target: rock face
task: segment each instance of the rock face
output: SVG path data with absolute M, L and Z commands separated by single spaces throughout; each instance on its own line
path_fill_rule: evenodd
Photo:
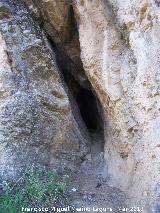
M 54 0 L 46 0 L 48 1 L 42 0 L 24 0 L 29 9 L 34 17 L 39 21 L 45 31 L 46 31 L 49 38 L 54 44 L 60 55 L 60 63 L 66 67 L 64 68 L 68 70 L 80 84 L 85 87 L 88 87 L 87 79 L 84 73 L 83 65 L 80 56 L 80 48 L 78 32 L 78 27 L 77 23 L 75 19 L 73 8 L 71 1 L 61 0 L 62 1 Z
M 70 73 L 77 83 L 84 88 L 88 88 L 88 81 L 90 82 L 92 89 L 100 101 L 104 112 L 103 118 L 104 124 L 105 145 L 104 149 L 106 164 L 103 175 L 109 179 L 109 183 L 124 190 L 129 198 L 129 204 L 141 205 L 146 207 L 145 212 L 159 213 L 160 193 L 160 154 L 160 95 L 160 3 L 156 0 L 75 0 L 71 1 L 63 0 L 24 0 L 26 6 L 18 1 L 14 4 L 11 0 L 0 1 L 0 26 L 1 30 L 0 43 L 1 56 L 0 61 L 0 82 L 1 108 L 0 115 L 1 119 L 0 130 L 0 175 L 16 176 L 18 171 L 22 168 L 35 163 L 42 165 L 51 165 L 55 167 L 60 162 L 77 162 L 85 155 L 87 148 L 87 131 L 82 121 L 82 129 L 77 121 L 80 117 L 79 112 L 73 114 L 73 102 L 69 100 L 67 93 L 63 85 L 63 80 L 55 59 L 58 56 L 58 64 L 62 67 L 65 75 Z
M 106 121 L 105 134 L 106 139 L 105 148 L 105 156 L 108 167 L 108 174 L 110 177 L 110 182 L 126 191 L 132 201 L 144 205 L 149 205 L 153 204 L 153 212 L 158 212 L 159 195 L 159 190 L 160 172 L 159 168 L 160 162 L 159 147 L 160 139 L 160 95 L 160 67 L 160 39 L 159 35 L 160 31 L 160 9 L 158 1 L 149 0 L 135 1 L 122 0 L 107 1 L 95 0 L 91 1 L 87 0 L 85 1 L 76 1 L 74 6 L 79 26 L 79 31 L 81 51 L 81 56 L 85 71 L 101 102 L 106 112 L 105 123 Z
M 0 10 L 1 17 L 0 24 L 1 33 L 0 36 L 0 49 L 1 55 L 0 62 L 0 97 L 1 101 L 0 106 L 0 118 L 1 122 L 0 127 L 0 178 L 15 178 L 24 168 L 28 168 L 33 165 L 50 166 L 59 167 L 63 168 L 68 161 L 70 161 L 70 165 L 78 163 L 86 151 L 86 140 L 87 136 L 80 131 L 72 113 L 71 107 L 68 96 L 60 76 L 59 69 L 56 63 L 54 52 L 52 51 L 46 38 L 43 32 L 29 15 L 29 13 L 23 4 L 19 2 L 15 4 L 10 1 L 1 1 Z

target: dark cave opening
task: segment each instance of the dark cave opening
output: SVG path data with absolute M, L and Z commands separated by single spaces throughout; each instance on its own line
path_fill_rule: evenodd
M 101 109 L 100 103 L 84 71 L 82 62 L 80 58 L 80 46 L 78 37 L 78 29 L 77 20 L 75 19 L 74 12 L 72 5 L 71 4 L 69 8 L 69 12 L 70 34 L 71 40 L 75 36 L 77 37 L 76 42 L 71 44 L 71 52 L 75 50 L 77 59 L 73 62 L 72 58 L 68 56 L 68 53 L 65 47 L 66 43 L 58 43 L 54 42 L 53 38 L 48 34 L 46 34 L 51 48 L 55 54 L 56 59 L 60 72 L 60 74 L 63 79 L 66 86 L 72 107 L 72 111 L 78 124 L 80 119 L 85 125 L 89 133 L 91 132 L 100 133 L 103 129 L 103 125 Z M 77 104 L 77 107 L 73 106 Z M 76 40 L 71 41 L 73 42 Z M 78 119 L 77 117 L 78 114 Z
M 88 132 L 93 133 L 93 132 L 98 133 L 102 132 L 103 128 L 103 123 L 101 113 L 101 109 L 99 101 L 95 94 L 92 90 L 92 87 L 89 82 L 87 88 L 83 87 L 73 76 L 68 70 L 69 69 L 64 68 L 61 63 L 59 63 L 61 71 L 62 76 L 67 87 L 69 96 L 72 100 L 70 100 L 72 104 L 73 115 L 74 114 L 75 114 L 75 118 L 79 123 L 79 118 L 76 119 L 76 115 L 78 114 L 73 112 L 78 110 L 81 119 L 85 125 L 88 131 Z M 75 103 L 77 107 L 74 107 Z
M 102 133 L 103 131 L 103 123 L 101 113 L 101 108 L 100 103 L 98 99 L 92 89 L 92 87 L 88 80 L 87 88 L 83 87 L 74 77 L 69 71 L 66 67 L 62 66 L 63 65 L 59 62 L 60 67 L 63 78 L 66 85 L 68 89 L 68 94 L 71 99 L 73 114 L 75 114 L 75 119 L 79 122 L 78 120 L 80 119 L 76 118 L 76 113 L 73 112 L 76 111 L 75 107 L 72 105 L 76 104 L 77 105 L 77 109 L 79 113 L 81 119 L 85 125 L 89 133 Z
M 75 115 L 75 119 L 79 122 L 78 118 L 76 119 L 77 115 L 78 114 L 73 112 L 78 110 L 80 115 L 81 119 L 85 125 L 89 133 L 102 133 L 103 131 L 103 124 L 102 113 L 100 103 L 95 93 L 94 92 L 92 87 L 89 81 L 85 82 L 85 86 L 82 86 L 82 85 L 75 77 L 71 72 L 71 70 L 73 67 L 73 63 L 70 58 L 66 55 L 64 51 L 61 50 L 61 48 L 57 47 L 49 37 L 47 38 L 50 42 L 52 48 L 55 53 L 57 63 L 59 67 L 61 77 L 62 77 L 66 86 L 67 92 L 68 90 L 68 95 L 72 104 L 73 115 L 74 113 Z M 74 106 L 75 103 L 77 106 L 77 110 Z M 77 68 L 76 65 L 75 68 Z
M 103 139 L 104 128 L 103 115 L 103 111 L 99 100 L 95 92 L 84 71 L 82 62 L 80 58 L 80 52 L 79 53 L 79 60 L 74 61 L 69 57 L 64 45 L 55 43 L 52 37 L 51 37 L 47 33 L 47 37 L 50 44 L 51 48 L 55 54 L 56 59 L 60 72 L 61 77 L 63 78 L 67 93 L 71 103 L 73 114 L 76 120 L 79 125 L 79 128 L 83 128 L 82 122 L 86 127 L 88 133 L 95 133 L 101 135 Z M 73 8 L 70 6 L 70 15 L 71 35 L 78 35 L 77 23 L 74 16 Z M 79 39 L 78 42 L 78 46 L 76 42 L 75 45 L 75 50 L 76 48 L 80 51 Z M 74 50 L 73 46 L 72 49 Z
M 78 127 L 81 132 L 87 139 L 87 147 L 89 148 L 89 152 L 86 154 L 91 154 L 92 158 L 96 160 L 98 156 L 103 156 L 99 154 L 104 152 L 104 126 L 103 113 L 103 109 L 100 102 L 98 97 L 87 77 L 84 70 L 78 70 L 79 66 L 78 64 L 74 64 L 73 62 L 63 49 L 58 46 L 48 37 L 49 42 L 50 40 L 51 47 L 55 55 L 58 67 L 60 72 L 59 73 L 63 80 L 64 86 L 69 98 L 73 115 Z M 81 75 L 82 71 L 85 76 L 85 81 L 81 82 L 81 78 L 77 78 L 76 74 L 77 75 Z M 85 159 L 86 153 L 81 159 L 83 162 Z
M 90 131 L 98 131 L 100 126 L 99 125 L 99 114 L 96 101 L 93 92 L 90 90 L 88 90 L 81 87 L 78 92 L 76 96 L 76 101 L 79 108 L 80 113 L 83 120 L 86 125 L 87 129 Z
M 82 120 L 86 127 L 89 133 L 92 132 L 97 133 L 103 135 L 103 114 L 101 105 L 99 100 L 87 77 L 83 68 L 82 62 L 80 58 L 80 46 L 79 41 L 78 24 L 74 14 L 74 9 L 71 3 L 68 11 L 69 21 L 70 30 L 69 28 L 70 38 L 68 42 L 68 40 L 57 43 L 52 36 L 52 34 L 49 34 L 44 27 L 43 19 L 38 20 L 41 27 L 44 31 L 48 40 L 51 49 L 54 53 L 54 58 L 55 56 L 59 68 L 61 77 L 63 78 L 66 89 L 71 102 L 73 113 L 75 116 L 75 120 L 77 117 L 77 124 L 79 119 L 77 116 L 78 113 L 81 120 Z M 71 47 L 71 51 L 78 50 L 79 54 L 79 60 L 74 61 L 69 57 L 65 47 L 66 43 L 71 41 L 76 43 L 72 43 Z M 81 82 L 78 80 L 77 75 L 85 76 L 85 80 Z M 74 36 L 77 36 L 77 40 L 72 40 Z M 75 103 L 77 106 L 76 108 L 74 105 Z M 78 112 L 73 111 L 79 111 Z

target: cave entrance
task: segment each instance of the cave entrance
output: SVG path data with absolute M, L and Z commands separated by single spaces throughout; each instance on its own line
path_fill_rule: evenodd
M 79 83 L 69 71 L 66 67 L 62 66 L 61 65 L 61 69 L 64 80 L 68 89 L 69 96 L 71 100 L 70 99 L 72 106 L 73 114 L 74 114 L 77 121 L 79 124 L 79 119 L 81 119 L 86 127 L 89 133 L 103 134 L 103 125 L 102 112 L 101 105 L 98 98 L 94 92 L 91 85 L 89 81 L 83 86 Z M 77 115 L 76 110 L 80 116 L 77 117 Z M 77 107 L 73 107 L 76 103 Z M 59 64 L 61 64 L 59 60 Z
M 99 154 L 104 152 L 104 128 L 103 115 L 103 111 L 100 103 L 97 96 L 96 95 L 92 89 L 92 85 L 87 89 L 81 86 L 76 82 L 75 82 L 77 86 L 76 93 L 75 98 L 74 96 L 75 101 L 77 104 L 80 116 L 88 131 L 88 133 L 90 137 L 91 142 L 89 146 L 90 146 L 90 152 L 92 159 L 92 160 L 95 164 L 96 161 L 99 165 L 100 161 L 98 160 L 100 156 L 101 155 Z
M 92 160 L 92 162 L 96 163 L 97 165 L 102 161 L 98 161 L 101 159 L 101 155 L 104 151 L 104 128 L 103 115 L 103 111 L 99 100 L 94 91 L 91 86 L 87 89 L 81 86 L 76 82 L 77 85 L 76 94 L 74 97 L 74 99 L 77 104 L 80 116 L 88 131 L 88 133 L 90 137 L 90 142 L 92 143 L 89 143 L 90 148 L 90 152 Z
M 62 44 L 55 44 L 53 40 L 48 34 L 47 37 L 52 49 L 55 54 L 57 63 L 59 67 L 61 77 L 63 78 L 69 94 L 70 101 L 72 105 L 73 115 L 74 113 L 75 119 L 76 119 L 78 124 L 80 119 L 81 119 L 85 125 L 89 133 L 98 133 L 103 134 L 103 123 L 102 108 L 99 100 L 92 86 L 87 77 L 83 68 L 83 64 L 80 58 L 80 48 L 79 39 L 73 44 L 72 45 L 71 50 L 73 51 L 74 50 L 79 57 L 75 56 L 77 57 L 76 62 L 71 59 L 68 55 L 65 48 L 64 48 Z M 70 10 L 70 17 L 71 33 L 71 37 L 75 36 L 75 35 L 79 38 L 79 37 L 76 20 L 74 16 L 73 8 L 71 5 Z M 75 102 L 78 107 L 78 109 L 79 113 L 76 112 L 77 110 L 75 106 Z M 78 113 L 80 116 L 77 117 Z M 74 49 L 73 47 L 75 45 Z M 76 52 L 79 51 L 79 53 Z
M 68 94 L 70 101 L 73 115 L 80 129 L 85 136 L 86 134 L 88 139 L 88 144 L 87 144 L 90 149 L 90 154 L 96 157 L 101 153 L 104 152 L 104 129 L 103 110 L 100 102 L 95 92 L 84 71 L 82 62 L 75 64 L 66 53 L 63 47 L 55 44 L 52 39 L 48 35 L 48 40 L 50 43 L 52 49 L 55 54 L 57 63 L 60 71 L 59 73 L 64 81 L 64 85 Z
M 82 162 L 88 162 L 86 157 L 90 155 L 93 163 L 98 166 L 103 161 L 104 145 L 104 129 L 103 110 L 100 102 L 92 86 L 84 72 L 85 80 L 81 81 L 77 79 L 75 74 L 71 72 L 73 66 L 72 62 L 65 53 L 55 46 L 52 41 L 52 48 L 55 53 L 58 66 L 59 66 L 60 74 L 64 81 L 64 85 L 68 94 L 70 101 L 73 115 L 80 129 L 84 135 L 88 140 L 88 145 L 89 151 L 86 155 L 82 157 Z
M 82 118 L 89 132 L 98 132 L 100 129 L 100 118 L 98 109 L 96 100 L 94 95 L 92 91 L 92 90 L 85 89 L 81 87 L 79 87 L 79 89 L 77 93 L 76 98 L 75 97 L 80 113 Z
M 67 86 L 71 103 L 73 113 L 76 120 L 79 125 L 79 127 L 81 130 L 85 127 L 88 133 L 88 135 L 90 139 L 88 142 L 88 147 L 90 148 L 90 152 L 91 156 L 93 162 L 99 164 L 100 161 L 97 159 L 101 159 L 101 155 L 104 151 L 104 130 L 103 111 L 100 102 L 90 83 L 88 81 L 88 86 L 86 87 L 83 86 L 77 81 L 75 79 L 66 69 L 63 69 L 63 74 L 64 80 Z

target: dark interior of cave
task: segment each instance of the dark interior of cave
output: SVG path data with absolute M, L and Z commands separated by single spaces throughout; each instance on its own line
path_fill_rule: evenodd
M 78 107 L 78 110 L 80 114 L 82 119 L 86 126 L 89 132 L 97 132 L 95 133 L 101 132 L 101 131 L 103 128 L 103 124 L 99 110 L 99 105 L 98 99 L 92 91 L 91 85 L 88 89 L 87 87 L 87 89 L 80 85 L 79 83 L 66 68 L 67 66 L 64 69 L 64 66 L 61 66 L 61 70 L 63 77 L 65 83 L 68 89 L 70 94 L 76 103 Z
M 85 89 L 81 87 L 80 87 L 76 96 L 76 101 L 78 105 L 80 113 L 81 113 L 82 118 L 85 123 L 88 130 L 91 131 L 98 131 L 99 127 L 99 114 L 96 101 L 93 92 L 90 90 Z
M 82 86 L 73 76 L 70 72 L 70 59 L 63 53 L 59 52 L 59 51 L 55 46 L 51 46 L 54 47 L 54 52 L 56 53 L 56 57 L 57 63 L 61 72 L 61 76 L 64 80 L 66 87 L 67 85 L 68 91 L 74 100 L 77 104 L 81 117 L 87 128 L 89 132 L 103 133 L 103 123 L 100 112 L 100 104 L 97 97 L 96 96 L 93 92 L 92 90 L 92 86 L 90 84 L 88 80 L 88 84 L 89 86 L 87 89 Z
M 101 113 L 101 108 L 100 103 L 97 97 L 94 93 L 91 85 L 89 81 L 85 84 L 87 84 L 86 88 L 79 83 L 71 73 L 70 71 L 73 67 L 72 62 L 70 59 L 61 48 L 57 47 L 52 40 L 48 36 L 48 40 L 49 40 L 54 52 L 55 52 L 57 63 L 59 67 L 61 77 L 63 78 L 69 94 L 69 98 L 70 98 L 70 94 L 74 100 L 74 101 L 73 105 L 76 101 L 77 104 L 79 113 L 82 120 L 86 126 L 88 130 L 88 132 L 92 133 L 96 133 L 103 134 L 103 121 Z M 73 108 L 73 115 L 74 113 L 74 106 Z M 83 72 L 84 74 L 84 70 L 82 70 Z M 75 118 L 76 120 L 76 116 L 75 114 Z M 78 119 L 77 117 L 77 121 L 78 123 Z
M 55 54 L 56 59 L 59 69 L 59 73 L 64 83 L 64 87 L 68 95 L 70 102 L 72 110 L 73 115 L 81 132 L 88 136 L 88 142 L 87 146 L 89 147 L 91 155 L 93 156 L 97 156 L 104 151 L 104 128 L 103 111 L 99 100 L 95 92 L 85 73 L 81 60 L 80 59 L 81 64 L 74 64 L 72 60 L 68 56 L 65 51 L 65 49 L 60 46 L 55 44 L 52 39 L 48 35 L 48 40 L 52 49 Z M 82 74 L 83 78 L 80 77 Z M 82 157 L 82 161 L 84 160 Z
M 96 96 L 92 91 L 92 87 L 89 81 L 87 81 L 87 87 L 81 85 L 75 77 L 71 72 L 72 69 L 73 71 L 73 66 L 85 75 L 85 72 L 84 72 L 82 63 L 78 64 L 73 64 L 72 60 L 69 58 L 65 51 L 61 46 L 58 46 L 54 43 L 53 38 L 52 40 L 48 34 L 48 39 L 55 54 L 58 66 L 59 66 L 60 74 L 64 81 L 68 89 L 68 91 L 74 100 L 77 104 L 79 113 L 82 120 L 85 124 L 89 132 L 102 132 L 103 128 L 103 124 L 102 119 L 100 113 L 100 104 L 97 97 Z M 76 34 L 76 32 L 78 36 L 77 23 L 75 19 L 73 9 L 71 5 L 69 12 L 70 22 L 72 31 L 71 34 Z
M 64 81 L 66 84 L 70 94 L 76 103 L 78 107 L 78 110 L 80 114 L 82 119 L 86 126 L 89 132 L 100 132 L 103 128 L 102 126 L 103 124 L 99 110 L 98 105 L 98 100 L 92 91 L 92 89 L 90 88 L 85 89 L 87 88 L 82 87 L 66 69 L 63 69 L 62 73 L 63 75 Z

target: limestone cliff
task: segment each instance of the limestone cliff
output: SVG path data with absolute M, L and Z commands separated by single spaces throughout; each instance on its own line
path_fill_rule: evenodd
M 1 119 L 0 132 L 1 143 L 0 150 L 0 170 L 1 178 L 7 177 L 11 178 L 15 177 L 26 167 L 33 165 L 38 165 L 59 167 L 58 159 L 61 158 L 67 160 L 59 166 L 63 169 L 68 160 L 73 161 L 78 163 L 86 151 L 86 143 L 87 135 L 81 131 L 73 116 L 67 92 L 60 76 L 59 69 L 54 55 L 43 31 L 33 20 L 24 4 L 19 2 L 15 3 L 11 1 L 1 2 L 0 9 L 1 18 L 1 22 L 0 26 L 1 30 L 0 42 L 1 46 L 0 81 L 1 108 L 0 115 Z
M 0 61 L 0 121 L 0 177 L 4 176 L 12 178 L 17 176 L 20 171 L 33 164 L 58 168 L 69 166 L 73 169 L 75 165 L 79 165 L 86 154 L 90 145 L 89 131 L 94 129 L 104 135 L 105 144 L 104 149 L 105 164 L 103 170 L 103 176 L 109 184 L 117 187 L 126 192 L 129 199 L 128 203 L 146 206 L 146 212 L 159 213 L 160 207 L 160 95 L 160 2 L 156 0 L 45 0 L 26 0 L 22 1 L 0 0 L 0 50 L 1 54 Z
M 159 129 L 160 125 L 160 115 L 159 111 L 160 101 L 160 83 L 159 79 L 160 75 L 160 62 L 159 58 L 160 54 L 160 39 L 159 35 L 160 29 L 160 14 L 159 3 L 156 1 L 126 1 L 117 0 L 115 1 L 79 1 L 75 2 L 75 9 L 79 22 L 79 32 L 81 48 L 81 56 L 85 71 L 97 94 L 105 110 L 106 114 L 104 117 L 106 123 L 105 132 L 105 156 L 108 167 L 108 173 L 111 182 L 127 191 L 132 200 L 151 205 L 151 197 L 155 199 L 158 207 L 160 202 L 159 197 L 159 187 L 160 173 L 159 169 L 160 157 L 159 153 L 160 133 Z

